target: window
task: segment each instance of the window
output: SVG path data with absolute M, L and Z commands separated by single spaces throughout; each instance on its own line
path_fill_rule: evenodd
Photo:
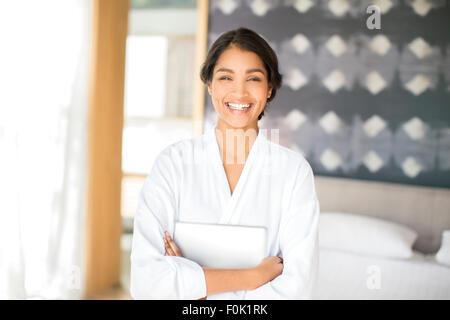
M 132 220 L 136 211 L 139 194 L 145 179 L 152 167 L 156 156 L 167 146 L 177 141 L 193 136 L 192 106 L 194 78 L 199 73 L 194 70 L 195 52 L 196 10 L 190 1 L 170 1 L 170 8 L 161 8 L 162 1 L 135 1 L 131 2 L 133 8 L 130 12 L 129 33 L 127 40 L 126 67 L 125 74 L 124 123 L 122 157 L 122 215 L 125 233 L 132 230 Z M 169 24 L 157 21 L 174 21 Z
M 196 0 L 132 0 L 131 3 L 131 7 L 136 9 L 149 8 L 162 8 L 160 7 L 168 8 L 166 7 L 173 8 L 195 8 L 196 6 Z

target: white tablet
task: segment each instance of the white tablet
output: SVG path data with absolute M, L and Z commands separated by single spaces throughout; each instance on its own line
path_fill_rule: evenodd
M 230 269 L 239 268 L 248 268 L 257 266 L 266 255 L 267 249 L 267 230 L 263 227 L 259 227 L 234 225 L 176 222 L 174 233 L 174 240 L 184 257 L 194 261 L 206 268 L 226 268 Z

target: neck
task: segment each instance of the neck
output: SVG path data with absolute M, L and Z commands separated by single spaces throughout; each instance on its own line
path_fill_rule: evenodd
M 246 159 L 247 159 L 254 142 L 259 132 L 257 122 L 243 128 L 236 128 L 229 125 L 223 121 L 219 120 L 216 127 L 215 133 L 222 159 L 225 164 L 245 164 Z

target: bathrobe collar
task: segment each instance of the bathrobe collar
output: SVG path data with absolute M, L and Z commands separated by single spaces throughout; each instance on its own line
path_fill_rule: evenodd
M 214 169 L 217 174 L 218 184 L 218 188 L 220 188 L 220 194 L 225 204 L 226 202 L 225 209 L 219 223 L 228 224 L 231 219 L 237 202 L 247 183 L 248 176 L 255 164 L 258 158 L 259 149 L 264 140 L 266 140 L 263 130 L 259 129 L 258 134 L 252 146 L 237 184 L 232 194 L 228 182 L 222 160 L 219 147 L 215 136 L 216 125 L 205 132 L 205 136 L 207 140 L 208 150 L 210 154 L 209 160 Z

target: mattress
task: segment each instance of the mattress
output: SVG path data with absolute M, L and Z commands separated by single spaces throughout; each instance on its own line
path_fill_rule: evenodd
M 450 299 L 450 267 L 437 263 L 433 255 L 424 255 L 416 251 L 411 259 L 400 259 L 382 258 L 360 255 L 336 250 L 320 248 L 320 254 L 319 269 L 317 281 L 313 295 L 313 299 L 321 299 L 325 300 L 336 299 L 358 299 L 362 300 L 373 299 L 386 299 L 390 300 L 401 299 Z

